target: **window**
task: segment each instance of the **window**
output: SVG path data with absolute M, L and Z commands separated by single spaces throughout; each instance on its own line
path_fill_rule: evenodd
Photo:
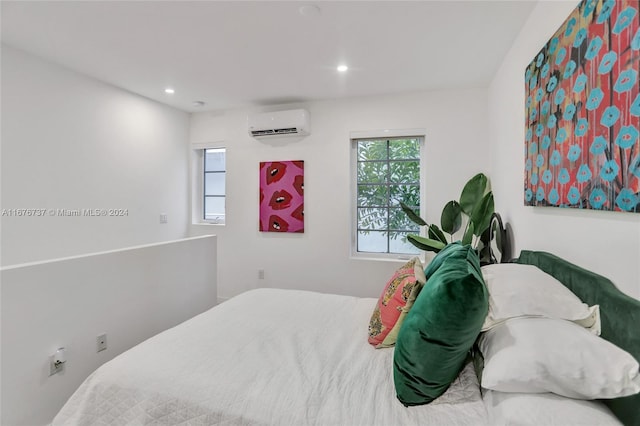
M 225 223 L 225 197 L 226 193 L 225 189 L 226 171 L 225 160 L 226 152 L 225 148 L 210 148 L 204 150 L 203 163 L 202 218 L 205 222 L 218 223 Z
M 404 202 L 415 211 L 420 212 L 421 200 L 421 164 L 422 137 L 396 137 L 392 138 L 360 138 L 352 139 L 353 149 L 355 185 L 354 232 L 354 252 L 381 255 L 396 254 L 420 254 L 419 250 L 406 239 L 407 234 L 420 234 L 420 227 L 411 221 L 402 210 L 399 203 Z

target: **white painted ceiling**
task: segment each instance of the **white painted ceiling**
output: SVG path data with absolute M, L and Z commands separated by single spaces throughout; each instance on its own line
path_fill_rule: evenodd
M 536 2 L 528 1 L 296 1 L 3 1 L 1 5 L 2 42 L 130 91 L 186 111 L 214 110 L 324 99 L 456 88 L 487 87 L 491 79 Z M 301 6 L 319 7 L 318 15 L 310 16 L 300 13 Z M 344 75 L 336 72 L 336 66 L 343 63 L 351 68 Z M 164 87 L 175 88 L 174 95 L 164 94 Z M 207 102 L 204 107 L 193 107 L 194 100 Z

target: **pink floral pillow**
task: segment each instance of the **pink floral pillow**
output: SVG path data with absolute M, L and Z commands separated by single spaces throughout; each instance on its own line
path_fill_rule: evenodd
M 426 282 L 426 278 L 420 261 L 416 256 L 396 271 L 392 277 L 387 283 L 376 305 L 369 324 L 369 343 L 377 348 L 389 347 L 395 344 L 398 332 L 404 318 L 410 309 L 418 294 Z

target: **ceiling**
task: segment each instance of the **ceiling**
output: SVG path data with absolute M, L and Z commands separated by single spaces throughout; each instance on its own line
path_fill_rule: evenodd
M 536 3 L 532 1 L 292 1 L 3 1 L 1 5 L 2 42 L 127 90 L 186 111 L 216 110 L 336 98 L 456 88 L 486 87 Z M 339 73 L 336 68 L 341 63 L 349 66 L 347 73 Z M 172 96 L 163 92 L 166 86 L 176 89 Z M 194 106 L 194 101 L 206 102 L 204 106 Z

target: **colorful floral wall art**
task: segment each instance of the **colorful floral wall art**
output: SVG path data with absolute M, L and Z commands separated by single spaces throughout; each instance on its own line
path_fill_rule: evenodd
M 278 162 L 260 162 L 260 217 L 259 230 L 266 232 L 291 232 L 300 233 L 304 232 L 304 161 L 280 161 Z
M 617 211 L 640 212 L 640 105 L 639 84 L 640 42 L 640 0 L 583 0 L 528 66 L 525 73 L 526 102 L 525 171 L 524 193 L 525 205 L 568 207 Z

